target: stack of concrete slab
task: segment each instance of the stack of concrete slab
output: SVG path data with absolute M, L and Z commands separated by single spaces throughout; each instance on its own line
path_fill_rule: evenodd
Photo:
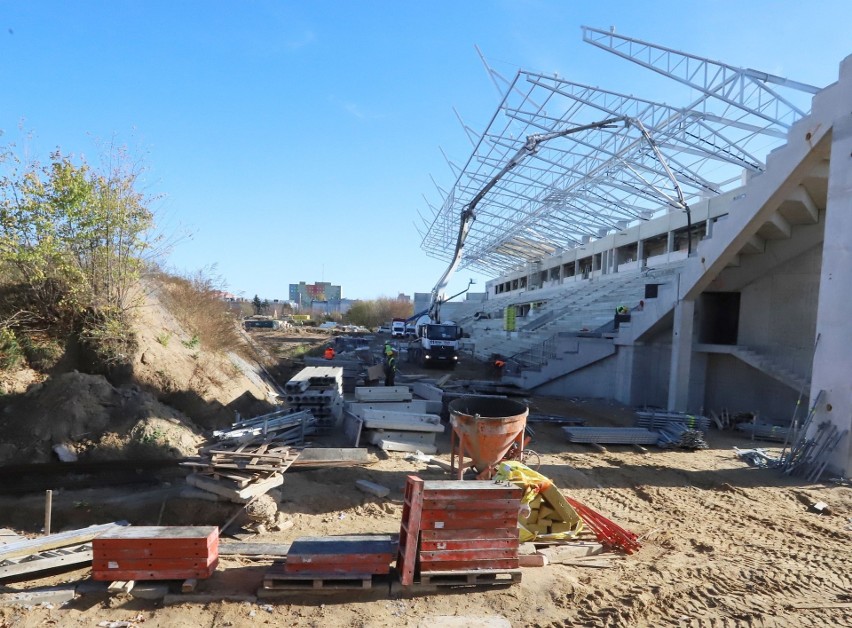
M 343 405 L 343 368 L 336 366 L 307 366 L 285 384 L 286 399 L 290 409 L 295 412 L 309 410 L 316 420 L 317 431 L 329 431 L 336 426 L 342 415 Z
M 306 367 L 313 367 L 324 368 L 333 367 L 342 369 L 342 386 L 344 392 L 353 392 L 356 386 L 364 366 L 358 358 L 336 357 L 331 360 L 319 358 L 308 357 L 304 360 Z
M 363 443 L 373 444 L 386 451 L 436 453 L 437 449 L 435 445 L 436 436 L 445 430 L 439 415 L 441 403 L 437 401 L 411 401 L 410 391 L 405 387 L 378 387 L 374 389 L 362 388 L 356 389 L 356 399 L 364 399 L 379 395 L 370 391 L 384 390 L 387 401 L 361 401 L 347 404 L 344 422 L 344 431 L 356 447 Z M 409 401 L 393 401 L 394 398 Z

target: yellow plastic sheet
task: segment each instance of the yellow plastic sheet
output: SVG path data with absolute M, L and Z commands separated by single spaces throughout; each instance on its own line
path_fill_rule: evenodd
M 583 523 L 576 511 L 565 501 L 550 479 L 517 461 L 503 461 L 497 467 L 494 480 L 500 482 L 510 482 L 523 489 L 519 519 L 519 537 L 521 542 L 536 540 L 562 540 L 576 536 L 583 529 Z M 538 519 L 539 504 L 546 504 L 552 512 L 546 519 Z M 556 531 L 552 530 L 554 522 L 558 527 L 567 529 Z

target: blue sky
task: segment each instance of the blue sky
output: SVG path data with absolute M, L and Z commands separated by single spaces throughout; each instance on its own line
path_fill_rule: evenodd
M 839 61 L 852 52 L 852 2 L 686 1 L 571 2 L 567 0 L 371 1 L 85 1 L 27 2 L 0 0 L 0 125 L 4 142 L 19 140 L 19 126 L 35 134 L 29 152 L 42 157 L 56 147 L 94 160 L 97 140 L 114 140 L 133 146 L 147 164 L 146 191 L 163 197 L 155 205 L 162 228 L 177 238 L 166 265 L 185 273 L 214 266 L 230 291 L 250 297 L 286 298 L 288 283 L 323 280 L 342 285 L 344 298 L 370 298 L 430 290 L 447 265 L 424 255 L 414 223 L 430 202 L 441 204 L 431 177 L 446 190 L 455 180 L 438 147 L 454 162 L 464 164 L 472 148 L 453 112 L 454 106 L 469 126 L 481 132 L 494 112 L 499 97 L 473 47 L 478 45 L 494 68 L 510 79 L 519 68 L 557 73 L 572 80 L 681 105 L 689 94 L 637 66 L 582 42 L 580 26 L 615 27 L 619 33 L 695 54 L 821 86 L 836 80 Z M 456 293 L 474 276 L 482 289 L 483 277 L 460 270 L 448 289 Z

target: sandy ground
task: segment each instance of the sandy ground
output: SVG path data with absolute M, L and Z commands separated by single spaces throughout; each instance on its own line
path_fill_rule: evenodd
M 731 447 L 754 445 L 735 433 L 709 433 L 710 449 L 696 452 L 612 447 L 602 452 L 567 443 L 558 426 L 536 424 L 532 448 L 541 453 L 542 470 L 561 490 L 643 537 L 643 549 L 631 556 L 610 554 L 610 568 L 551 566 L 524 570 L 521 583 L 503 588 L 447 589 L 438 594 L 377 587 L 370 591 L 354 593 L 296 593 L 274 600 L 254 599 L 268 563 L 223 557 L 212 579 L 199 583 L 198 593 L 210 595 L 209 600 L 168 605 L 127 596 L 108 597 L 104 591 L 85 593 L 64 606 L 0 607 L 0 626 L 94 626 L 126 621 L 131 626 L 246 626 L 259 624 L 297 626 L 496 626 L 498 618 L 517 626 L 852 626 L 852 580 L 848 572 L 852 556 L 852 489 L 847 485 L 801 485 L 771 470 L 750 468 L 735 457 Z M 368 467 L 286 472 L 284 485 L 277 493 L 280 511 L 294 526 L 241 540 L 285 544 L 301 536 L 399 532 L 405 476 L 415 473 L 427 479 L 449 479 L 442 471 L 375 450 L 376 462 Z M 180 479 L 170 478 L 173 484 L 146 491 L 139 486 L 87 492 L 59 491 L 54 504 L 67 504 L 76 516 L 61 525 L 99 523 L 125 516 L 135 524 L 222 524 L 234 511 L 234 504 L 220 505 L 179 498 Z M 233 397 L 246 387 L 230 370 L 228 386 L 220 386 L 207 365 L 204 379 L 197 377 L 192 354 L 159 356 L 164 344 L 149 339 L 144 366 L 156 374 L 162 359 L 169 358 L 169 379 L 182 389 L 183 383 L 201 381 L 194 393 L 210 407 L 233 412 Z M 528 399 L 532 412 L 586 417 L 590 425 L 631 425 L 631 410 L 602 400 Z M 299 367 L 296 356 L 327 341 L 325 336 L 301 331 L 293 334 L 252 333 L 283 374 Z M 40 527 L 39 495 L 0 499 L 0 527 L 15 522 L 32 532 Z M 0 593 L 36 587 L 89 581 L 88 568 L 0 587 Z M 490 379 L 496 376 L 485 366 L 464 358 L 452 379 Z M 355 489 L 355 480 L 363 478 L 390 487 L 389 498 L 374 498 Z M 448 372 L 419 370 L 401 361 L 399 384 L 409 377 L 440 377 Z M 829 504 L 830 514 L 809 513 L 807 506 L 820 500 Z M 104 398 L 111 409 L 117 391 L 105 388 Z M 446 457 L 449 438 L 445 433 L 438 447 Z M 182 344 L 174 341 L 169 347 L 186 354 Z M 261 387 L 250 397 L 263 398 Z M 319 445 L 340 444 L 333 439 Z
M 631 556 L 611 554 L 612 568 L 585 568 L 556 565 L 524 570 L 522 583 L 507 588 L 447 590 L 439 594 L 400 593 L 381 586 L 364 593 L 313 594 L 301 592 L 275 600 L 187 603 L 162 607 L 160 603 L 102 594 L 87 594 L 61 608 L 0 608 L 0 626 L 95 625 L 102 621 L 130 621 L 143 626 L 237 626 L 261 624 L 299 626 L 448 626 L 447 616 L 461 616 L 459 625 L 476 626 L 475 618 L 505 618 L 514 626 L 852 626 L 852 580 L 849 575 L 852 505 L 852 490 L 848 486 L 796 484 L 774 471 L 749 468 L 732 454 L 732 445 L 749 446 L 748 440 L 734 434 L 713 432 L 707 437 L 712 449 L 696 452 L 651 450 L 646 454 L 629 447 L 611 447 L 605 453 L 566 443 L 557 426 L 539 425 L 532 445 L 542 456 L 542 471 L 564 491 L 643 537 L 643 549 Z M 412 472 L 429 479 L 447 478 L 441 471 L 408 461 L 401 455 L 390 455 L 365 468 L 287 472 L 279 509 L 295 524 L 291 529 L 251 538 L 259 542 L 288 542 L 300 536 L 398 532 L 405 477 Z M 214 578 L 200 584 L 198 591 L 215 596 L 253 595 L 260 584 L 266 563 L 224 557 Z M 539 411 L 585 414 L 601 424 L 622 424 L 627 410 L 604 402 L 532 400 L 531 405 Z M 363 477 L 393 489 L 388 499 L 374 498 L 356 490 L 353 482 Z M 86 579 L 87 569 L 9 587 L 20 588 Z M 832 514 L 812 514 L 806 507 L 817 500 L 827 502 Z

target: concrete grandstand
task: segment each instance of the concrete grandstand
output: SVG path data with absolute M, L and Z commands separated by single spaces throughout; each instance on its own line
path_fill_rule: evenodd
M 461 210 L 528 134 L 557 130 L 615 116 L 640 118 L 662 151 L 689 205 L 679 206 L 663 169 L 631 129 L 599 129 L 547 146 L 495 187 L 479 212 L 461 265 L 490 273 L 485 300 L 447 304 L 447 314 L 471 333 L 472 350 L 483 360 L 497 353 L 508 359 L 503 380 L 546 395 L 609 397 L 627 404 L 693 412 L 727 409 L 757 412 L 764 420 L 786 425 L 799 397 L 807 409 L 814 400 L 812 428 L 827 421 L 845 433 L 830 458 L 830 467 L 841 474 L 852 471 L 852 316 L 848 314 L 852 267 L 852 56 L 840 63 L 839 81 L 822 89 L 751 69 L 733 67 L 606 31 L 584 28 L 585 41 L 690 87 L 697 99 L 676 107 L 522 70 L 510 82 L 489 70 L 505 88 L 504 99 L 447 196 L 424 226 L 423 248 L 432 256 L 449 259 Z M 507 332 L 502 319 L 508 307 L 515 316 L 515 329 Z

